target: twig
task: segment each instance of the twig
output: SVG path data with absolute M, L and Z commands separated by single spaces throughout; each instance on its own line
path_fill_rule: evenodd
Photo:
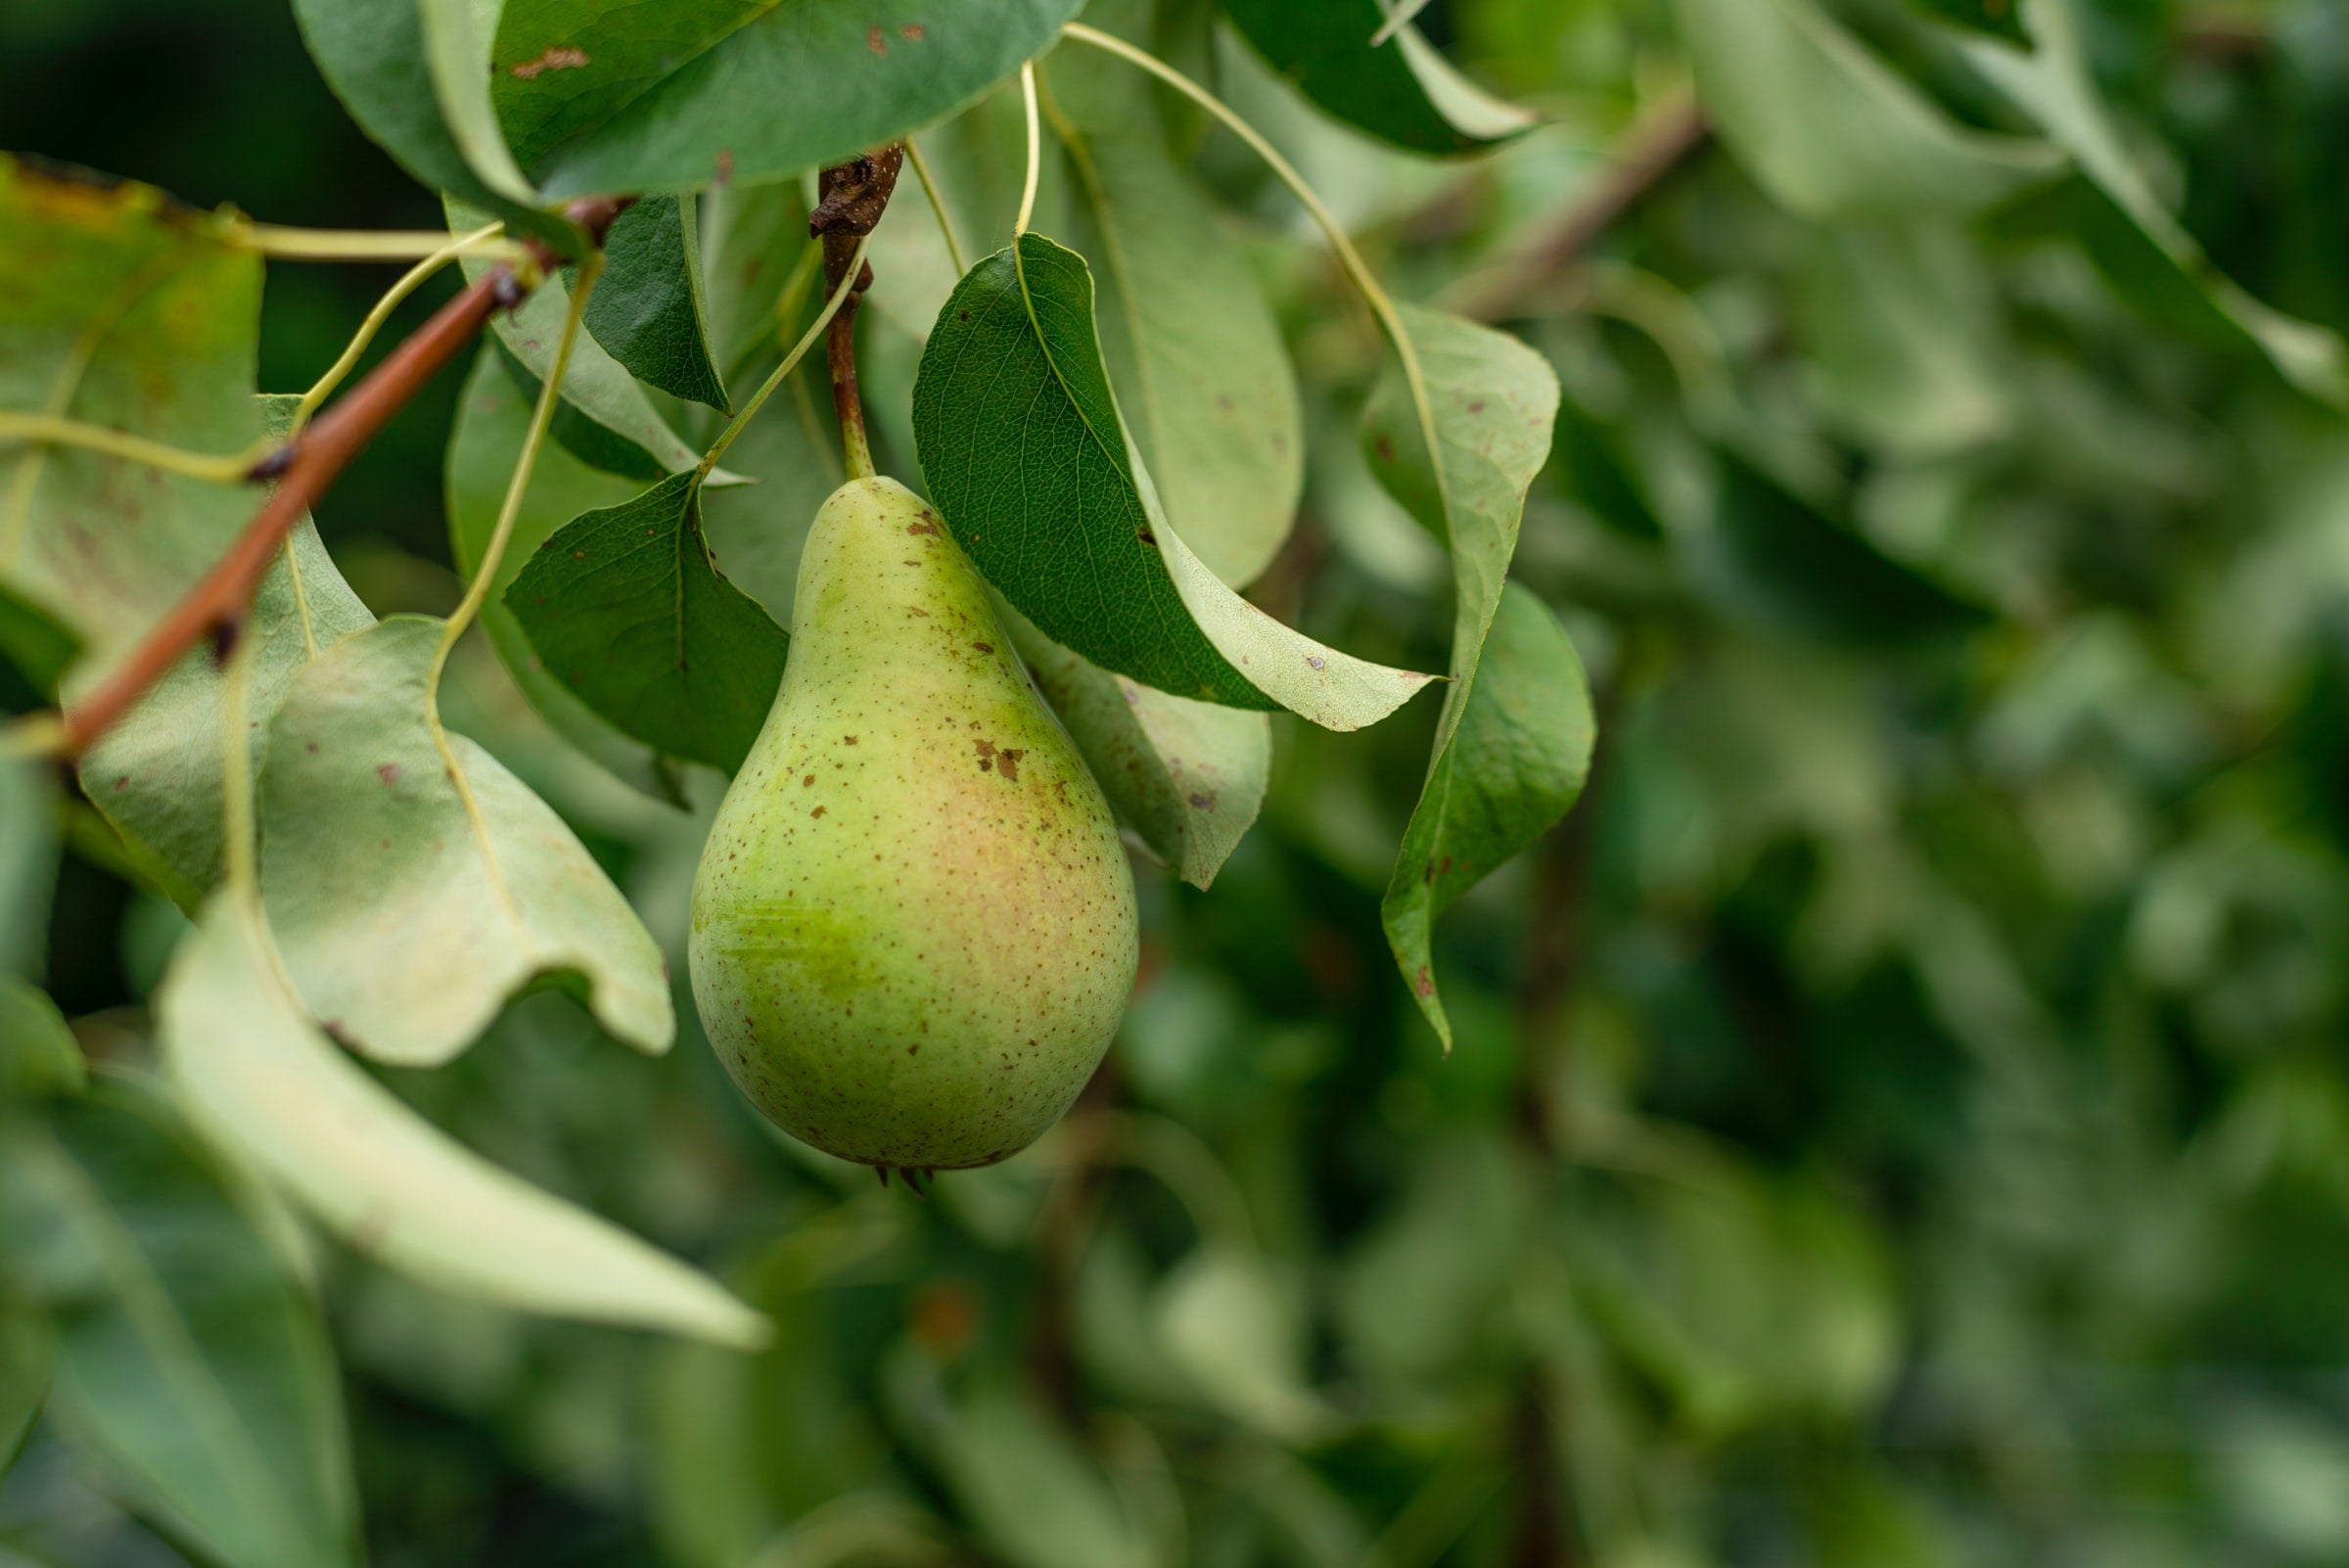
M 473 339 L 496 310 L 519 305 L 538 280 L 520 277 L 511 265 L 500 265 L 451 300 L 381 362 L 360 384 L 288 442 L 254 464 L 248 477 L 278 483 L 235 542 L 106 678 L 65 715 L 62 751 L 68 758 L 78 756 L 132 707 L 187 651 L 205 639 L 233 633 L 285 538 L 378 432 Z M 566 214 L 600 241 L 626 200 L 595 199 L 575 203 Z M 539 278 L 551 271 L 557 258 L 532 247 Z
M 821 171 L 818 204 L 809 216 L 809 233 L 822 239 L 827 291 L 838 296 L 853 265 L 855 275 L 827 330 L 827 355 L 842 438 L 845 463 L 850 479 L 870 478 L 875 472 L 861 409 L 853 350 L 854 319 L 863 295 L 873 282 L 870 266 L 857 260 L 864 247 L 859 243 L 876 228 L 892 195 L 903 161 L 902 145 L 893 144 Z
M 1488 320 L 1508 314 L 1543 281 L 1573 266 L 1595 240 L 1710 139 L 1710 127 L 1694 95 L 1683 91 L 1641 117 L 1607 156 L 1613 168 L 1572 204 L 1543 234 L 1516 255 L 1451 292 L 1446 303 L 1462 314 Z

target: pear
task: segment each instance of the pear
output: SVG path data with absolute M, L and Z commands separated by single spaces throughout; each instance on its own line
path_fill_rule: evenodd
M 1130 993 L 1138 953 L 1132 877 L 1105 800 L 1069 738 L 1031 686 L 974 568 L 921 498 L 888 478 L 859 478 L 840 487 L 819 511 L 802 554 L 788 665 L 771 714 L 718 810 L 693 888 L 689 962 L 698 1010 L 720 1060 L 754 1105 L 787 1132 L 835 1155 L 888 1171 L 989 1166 L 1026 1147 L 1064 1113 L 1100 1062 Z

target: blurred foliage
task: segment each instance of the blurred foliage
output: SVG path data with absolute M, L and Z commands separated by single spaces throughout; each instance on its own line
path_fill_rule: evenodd
M 1516 574 L 1562 616 L 1599 693 L 1601 739 L 1589 796 L 1566 824 L 1461 902 L 1435 939 L 1458 1041 L 1445 1058 L 1388 961 L 1377 902 L 1419 780 L 1434 706 L 1351 737 L 1283 720 L 1267 816 L 1208 893 L 1145 877 L 1145 983 L 1105 1073 L 1051 1140 L 1002 1168 L 945 1177 L 928 1204 L 766 1133 L 694 1037 L 658 1062 L 611 1048 L 568 999 L 533 995 L 457 1065 L 386 1079 L 468 1145 L 720 1271 L 781 1328 L 761 1357 L 459 1306 L 342 1253 L 317 1257 L 372 1562 L 401 1565 L 1262 1564 L 1935 1567 L 1973 1563 L 2307 1568 L 2349 1560 L 2349 430 L 2256 348 L 2099 235 L 2128 215 L 2082 179 L 1971 213 L 1799 215 L 1728 136 L 1664 181 L 1574 269 L 1532 275 L 1501 313 L 1556 365 L 1569 404 L 1527 515 Z M 343 120 L 272 0 L 20 0 L 0 11 L 0 140 L 290 221 L 429 224 L 437 211 Z M 2220 272 L 2274 309 L 2349 330 L 2349 14 L 2331 0 L 2073 7 L 2130 166 Z M 1405 296 L 1443 298 L 1511 264 L 1604 168 L 1601 149 L 1688 68 L 1676 32 L 1698 9 L 1655 0 L 1452 0 L 1418 19 L 1461 66 L 1550 122 L 1478 161 L 1435 162 L 1376 149 L 1307 109 L 1227 38 L 1213 59 L 1222 89 L 1301 162 Z M 1365 658 L 1440 669 L 1450 622 L 1440 561 L 1362 471 L 1348 431 L 1378 365 L 1370 325 L 1262 172 L 1206 136 L 1198 166 L 1241 213 L 1307 386 L 1314 464 L 1300 533 L 1257 596 Z M 478 639 L 455 670 L 451 715 L 565 812 L 672 948 L 704 822 L 618 786 L 537 725 Z M 135 1075 L 147 1057 L 142 1003 L 183 923 L 71 814 L 46 978 L 92 1061 Z M 322 531 L 374 610 L 447 606 L 438 448 L 453 376 L 319 509 Z M 0 1484 L 0 1561 L 140 1568 L 203 1549 L 133 1522 L 45 1419 Z M 1932 18 L 1999 8 L 1843 0 L 1837 34 L 1964 135 L 2033 133 L 1970 63 L 1986 44 Z M 369 271 L 277 267 L 264 319 L 263 385 L 305 383 L 385 280 Z M 27 1349 L 0 1304 L 0 1451 L 13 1441 Z

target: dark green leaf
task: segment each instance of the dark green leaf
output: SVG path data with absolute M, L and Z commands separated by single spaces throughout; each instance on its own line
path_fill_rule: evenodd
M 1538 120 L 1523 111 L 1493 98 L 1458 73 L 1413 25 L 1405 23 L 1388 41 L 1372 46 L 1389 20 L 1379 0 L 1326 0 L 1301 5 L 1289 0 L 1225 0 L 1225 12 L 1271 67 L 1322 109 L 1359 128 L 1407 149 L 1434 154 L 1469 153 L 1529 130 Z
M 928 339 L 914 392 L 914 424 L 924 474 L 952 532 L 990 580 L 1045 634 L 1102 668 L 1178 696 L 1251 709 L 1285 707 L 1328 728 L 1350 729 L 1377 721 L 1425 684 L 1427 677 L 1359 661 L 1302 636 L 1243 601 L 1206 569 L 1166 520 L 1147 472 L 1135 456 L 1109 387 L 1094 329 L 1091 280 L 1082 256 L 1033 233 L 970 269 Z
M 421 184 L 504 218 L 513 230 L 546 239 L 563 254 L 576 254 L 583 239 L 573 225 L 534 208 L 518 171 L 485 180 L 467 156 L 486 152 L 490 145 L 479 115 L 461 112 L 466 146 L 445 117 L 439 89 L 444 81 L 455 96 L 467 93 L 457 60 L 434 61 L 434 53 L 460 54 L 465 44 L 448 36 L 450 18 L 471 10 L 457 0 L 296 0 L 294 12 L 312 59 L 352 118 Z
M 285 1258 L 246 1209 L 241 1183 L 148 1086 L 120 1078 L 98 1078 L 87 1099 L 57 1103 L 44 1123 L 17 1123 L 0 1157 L 0 1227 L 18 1283 L 44 1306 L 54 1330 L 56 1362 L 51 1410 L 60 1428 L 137 1507 L 230 1568 L 323 1568 L 357 1562 L 357 1530 L 337 1374 L 323 1325 Z
M 656 196 L 635 202 L 613 223 L 606 240 L 606 270 L 582 316 L 587 331 L 636 379 L 675 396 L 731 412 L 719 370 L 712 360 L 694 197 Z
M 561 529 L 530 558 L 505 596 L 507 604 L 548 670 L 612 725 L 664 753 L 731 771 L 740 764 L 765 719 L 781 677 L 789 638 L 763 608 L 727 581 L 711 558 L 703 532 L 698 476 L 678 475 L 622 505 L 585 514 Z
M 1302 419 L 1294 371 L 1252 267 L 1191 177 L 1169 158 L 1148 96 L 1135 93 L 1130 71 L 1104 72 L 1097 58 L 1070 59 L 1051 72 L 1053 115 L 1083 193 L 1083 210 L 1096 237 L 1085 249 L 1102 258 L 1102 349 L 1143 460 L 1158 483 L 1166 513 L 1192 551 L 1226 584 L 1244 586 L 1262 573 L 1289 534 L 1304 478 Z
M 0 582 L 0 659 L 12 665 L 36 693 L 53 699 L 65 674 L 80 652 L 81 641 L 70 629 L 32 601 Z
M 755 0 L 682 0 L 654 8 L 609 0 L 509 0 L 499 21 L 491 87 L 499 115 L 522 161 L 553 194 L 683 191 L 714 182 L 774 180 L 870 149 L 952 113 L 1050 45 L 1080 0 L 919 0 L 882 15 L 853 0 L 800 0 L 781 6 Z
M 661 953 L 610 879 L 556 813 L 472 740 L 439 730 L 428 681 L 442 623 L 400 616 L 342 642 L 301 670 L 269 729 L 269 759 L 259 783 L 263 897 L 287 973 L 312 1013 L 347 1041 L 384 1062 L 435 1066 L 456 1055 L 487 1027 L 509 998 L 541 977 L 563 977 L 612 1035 L 649 1053 L 668 1049 L 675 1028 Z
M 28 982 L 0 974 L 0 1105 L 12 1099 L 43 1098 L 54 1094 L 78 1092 L 85 1083 L 82 1054 L 55 1002 Z M 5 1434 L 0 1434 L 0 1449 L 6 1449 Z
M 1500 600 L 1454 734 L 1440 751 L 1406 833 L 1382 908 L 1387 934 L 1406 977 L 1441 1033 L 1450 1034 L 1435 996 L 1429 934 L 1435 919 L 1478 882 L 1540 837 L 1571 809 L 1588 775 L 1596 729 L 1590 696 L 1579 658 L 1551 613 L 1531 591 L 1510 583 Z
M 1959 123 L 1810 0 L 1676 0 L 1675 12 L 1706 109 L 1730 151 L 1776 202 L 1807 216 L 1840 218 L 1976 213 L 2063 172 L 2065 158 L 2048 142 L 1978 131 Z
M 2030 42 L 2020 15 L 2020 0 L 1911 0 L 1922 11 L 1948 23 L 2025 45 Z
M 1960 635 L 1989 623 L 1990 614 L 1889 556 L 1740 457 L 1724 452 L 1715 527 L 1681 542 L 1701 584 L 1731 611 L 1763 625 L 1793 636 L 1868 645 L 1892 645 Z
M 1420 307 L 1403 305 L 1397 357 L 1366 414 L 1365 435 L 1373 468 L 1387 487 L 1450 547 L 1455 597 L 1451 675 L 1427 778 L 1381 909 L 1390 943 L 1423 1012 L 1448 1043 L 1451 1030 L 1433 979 L 1428 937 L 1435 912 L 1554 821 L 1579 790 L 1589 740 L 1575 757 L 1573 693 L 1580 690 L 1580 670 L 1553 623 L 1544 643 L 1525 621 L 1512 630 L 1510 654 L 1526 663 L 1523 675 L 1552 683 L 1540 691 L 1511 686 L 1469 735 L 1464 721 L 1479 684 L 1480 661 L 1499 608 L 1529 487 L 1546 459 L 1560 400 L 1556 378 L 1543 357 L 1506 334 Z M 1537 722 L 1525 706 L 1545 701 L 1557 707 Z M 1537 823 L 1533 818 L 1553 802 L 1558 812 Z M 1579 722 L 1589 724 L 1587 693 Z
M 0 975 L 39 975 L 44 970 L 50 910 L 59 852 L 56 790 L 46 769 L 38 761 L 0 755 Z
M 596 341 L 584 335 L 576 340 L 551 430 L 558 442 L 590 466 L 649 483 L 697 467 L 701 453 L 687 445 L 653 405 L 639 382 Z M 517 308 L 491 317 L 491 329 L 507 368 L 526 396 L 534 399 L 555 352 L 570 306 L 569 290 L 560 278 L 550 278 Z M 452 227 L 466 231 L 480 226 L 486 214 L 451 202 L 446 206 Z M 461 262 L 471 280 L 484 275 L 494 263 L 478 257 Z

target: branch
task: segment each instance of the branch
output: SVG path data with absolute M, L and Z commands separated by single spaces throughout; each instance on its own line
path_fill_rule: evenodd
M 386 424 L 475 337 L 497 309 L 517 307 L 534 287 L 502 264 L 453 299 L 386 357 L 361 383 L 295 437 L 253 465 L 248 478 L 278 483 L 233 544 L 100 684 L 74 704 L 64 717 L 62 752 L 68 759 L 79 756 L 124 715 L 190 648 L 207 639 L 232 640 L 257 586 L 292 530 Z M 626 200 L 582 199 L 565 211 L 599 243 Z M 531 245 L 541 279 L 559 263 L 551 254 Z
M 1694 95 L 1682 93 L 1642 116 L 1607 156 L 1614 166 L 1516 256 L 1463 283 L 1449 302 L 1459 313 L 1485 321 L 1507 315 L 1543 281 L 1571 268 L 1602 234 L 1711 138 L 1711 129 Z
M 822 239 L 827 292 L 836 295 L 862 247 L 857 243 L 873 232 L 887 208 L 902 165 L 905 149 L 895 142 L 873 154 L 863 155 L 821 171 L 818 203 L 809 217 L 809 234 Z M 843 442 L 846 468 L 850 479 L 869 477 L 875 473 L 862 414 L 853 351 L 853 323 L 862 296 L 874 280 L 868 263 L 859 268 L 827 331 L 827 356 Z

